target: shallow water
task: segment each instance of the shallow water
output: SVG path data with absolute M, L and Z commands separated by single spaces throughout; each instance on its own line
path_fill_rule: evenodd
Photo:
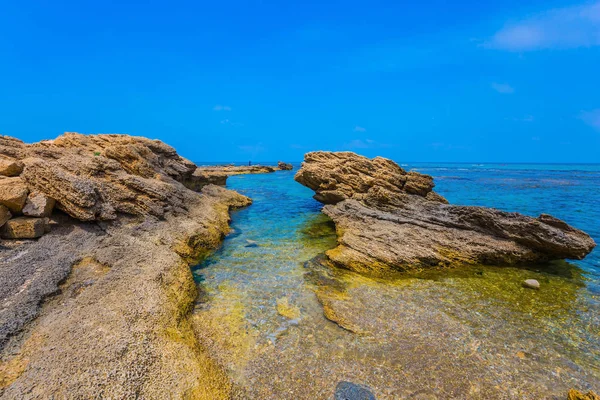
M 240 398 L 283 399 L 291 398 L 330 399 L 338 382 L 345 380 L 368 385 L 379 399 L 420 398 L 564 398 L 567 388 L 600 388 L 600 255 L 597 249 L 584 260 L 571 264 L 563 262 L 525 268 L 474 267 L 451 270 L 398 275 L 396 279 L 383 281 L 336 269 L 310 259 L 336 245 L 333 225 L 320 212 L 321 205 L 312 199 L 312 191 L 294 182 L 292 172 L 283 171 L 270 174 L 229 177 L 228 187 L 252 197 L 255 204 L 232 214 L 232 232 L 221 248 L 193 270 L 202 292 L 194 314 L 202 344 L 225 366 L 241 390 Z M 535 215 L 546 211 L 588 232 L 600 243 L 600 166 L 414 164 L 403 167 L 434 175 L 438 192 L 456 204 L 477 204 Z M 526 278 L 537 278 L 543 287 L 538 292 L 522 288 L 520 284 Z M 339 324 L 324 318 L 324 307 Z

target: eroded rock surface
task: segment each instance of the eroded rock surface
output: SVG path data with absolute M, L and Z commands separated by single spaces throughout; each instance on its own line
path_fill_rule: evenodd
M 586 234 L 551 216 L 543 214 L 537 218 L 485 208 L 449 205 L 443 197 L 433 191 L 434 185 L 432 177 L 414 172 L 406 172 L 394 162 L 380 157 L 370 159 L 348 152 L 315 152 L 307 154 L 302 167 L 295 177 L 298 182 L 314 190 L 316 199 L 326 204 L 323 210 L 335 223 L 338 234 L 338 247 L 327 252 L 328 257 L 337 264 L 356 271 L 384 273 L 389 270 L 405 270 L 466 264 L 486 264 L 497 265 L 544 261 L 556 259 L 582 259 L 595 247 L 594 241 Z
M 41 215 L 46 214 L 53 199 L 61 212 L 52 212 L 50 232 L 36 240 L 0 240 L 0 398 L 211 398 L 230 398 L 234 389 L 223 369 L 207 356 L 199 346 L 189 319 L 197 291 L 189 266 L 204 253 L 217 247 L 228 230 L 229 209 L 248 205 L 251 199 L 211 184 L 198 193 L 183 186 L 197 168 L 162 142 L 122 135 L 94 135 L 66 134 L 54 140 L 29 145 L 9 137 L 0 137 L 0 156 L 20 161 L 24 167 L 19 178 L 0 178 L 24 184 L 27 190 L 26 199 L 17 203 L 15 215 L 0 228 L 3 237 L 18 238 L 38 236 L 48 227 L 48 218 L 21 216 L 21 212 Z M 0 212 L 11 213 L 3 201 Z

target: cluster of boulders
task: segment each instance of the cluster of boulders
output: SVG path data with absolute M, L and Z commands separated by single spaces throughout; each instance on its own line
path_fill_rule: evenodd
M 55 139 L 32 144 L 27 144 L 15 138 L 0 135 L 0 221 L 2 238 L 9 239 L 37 238 L 48 230 L 48 219 L 54 207 L 81 221 L 115 220 L 119 213 L 163 218 L 167 212 L 180 213 L 186 210 L 185 196 L 186 186 L 199 190 L 205 184 L 199 185 L 194 176 L 196 165 L 177 154 L 173 148 L 159 141 L 125 135 L 84 135 L 76 133 L 67 133 Z
M 48 218 L 51 214 L 55 204 L 55 200 L 38 191 L 30 191 L 22 176 L 24 164 L 18 160 L 5 157 L 0 157 L 0 236 L 4 239 L 28 239 L 40 237 L 49 229 Z
M 434 186 L 433 177 L 415 172 L 407 172 L 391 160 L 379 157 L 371 159 L 349 152 L 313 152 L 305 155 L 305 161 L 295 177 L 296 181 L 314 190 L 316 200 L 326 204 L 323 211 L 335 222 L 338 234 L 338 247 L 327 252 L 327 256 L 337 264 L 356 271 L 383 273 L 390 270 L 405 270 L 471 264 L 503 265 L 563 259 L 582 259 L 595 247 L 594 241 L 585 233 L 552 216 L 543 214 L 535 218 L 488 208 L 451 205 L 441 196 L 433 191 Z

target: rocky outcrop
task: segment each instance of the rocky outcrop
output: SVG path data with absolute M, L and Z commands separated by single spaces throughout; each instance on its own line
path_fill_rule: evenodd
M 289 163 L 284 163 L 286 162 L 279 161 L 278 164 L 278 169 L 281 170 L 293 170 L 293 165 Z
M 433 191 L 434 185 L 432 177 L 414 172 L 406 172 L 393 161 L 378 157 L 371 160 L 353 153 L 314 152 L 306 154 L 302 169 L 294 176 L 298 182 L 314 190 L 316 199 L 326 204 L 323 210 L 335 223 L 338 234 L 338 247 L 327 252 L 327 256 L 337 264 L 356 271 L 382 273 L 392 270 L 403 270 L 470 264 L 488 264 L 497 265 L 544 261 L 556 259 L 582 259 L 594 248 L 595 243 L 588 235 L 549 215 L 541 215 L 537 218 L 485 208 L 449 205 L 443 197 Z
M 196 167 L 162 142 L 122 135 L 93 135 L 65 134 L 57 139 L 33 144 L 25 144 L 14 138 L 0 137 L 0 155 L 24 164 L 20 177 L 1 178 L 26 187 L 25 201 L 11 201 L 15 214 L 2 202 L 0 216 L 13 214 L 0 229 L 1 238 L 32 238 L 47 233 L 36 240 L 0 240 L 0 398 L 94 398 L 98 397 L 133 398 L 230 398 L 234 389 L 223 369 L 207 356 L 197 343 L 190 316 L 197 292 L 189 266 L 205 253 L 217 247 L 229 229 L 229 209 L 251 204 L 247 197 L 213 185 L 205 186 L 199 194 L 184 186 Z M 51 212 L 53 199 L 57 208 L 65 212 Z

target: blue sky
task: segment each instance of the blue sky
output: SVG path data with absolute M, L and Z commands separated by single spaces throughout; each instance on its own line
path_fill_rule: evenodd
M 125 133 L 161 139 L 194 161 L 299 160 L 310 150 L 350 150 L 369 156 L 382 155 L 399 161 L 600 162 L 600 1 L 583 3 L 556 1 L 451 2 L 345 1 L 138 1 L 37 1 L 4 3 L 0 15 L 0 132 L 29 142 L 54 137 L 67 130 L 88 133 Z

